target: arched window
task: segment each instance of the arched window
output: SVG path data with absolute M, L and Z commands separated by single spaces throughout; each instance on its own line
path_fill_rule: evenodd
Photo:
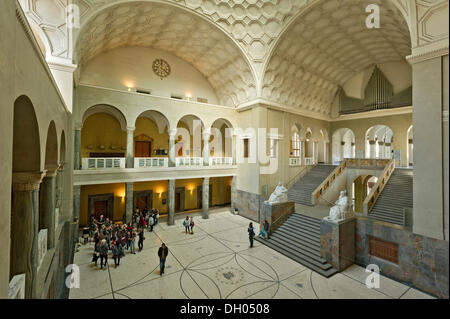
M 300 157 L 301 155 L 301 144 L 299 134 L 296 132 L 293 133 L 292 142 L 292 156 L 295 157 Z

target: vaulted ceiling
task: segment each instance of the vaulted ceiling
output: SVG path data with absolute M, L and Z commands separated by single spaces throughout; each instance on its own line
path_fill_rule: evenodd
M 71 60 L 81 68 L 91 59 L 106 51 L 123 46 L 141 46 L 161 49 L 178 56 L 194 66 L 209 80 L 222 104 L 238 106 L 259 98 L 272 103 L 327 116 L 339 87 L 357 73 L 370 65 L 403 60 L 411 53 L 411 48 L 448 38 L 448 31 L 442 33 L 433 21 L 448 7 L 448 0 L 423 1 L 415 0 L 227 0 L 73 0 L 76 10 L 80 15 L 79 25 L 71 29 L 64 18 L 69 0 L 19 0 L 33 27 L 43 39 L 48 56 Z M 378 4 L 381 8 L 381 29 L 369 29 L 364 25 L 368 14 L 365 9 L 368 4 Z

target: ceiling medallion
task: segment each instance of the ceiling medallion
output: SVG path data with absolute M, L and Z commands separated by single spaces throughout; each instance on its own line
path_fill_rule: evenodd
M 162 79 L 170 75 L 171 69 L 169 63 L 162 59 L 156 59 L 153 63 L 152 67 L 155 74 L 157 75 Z

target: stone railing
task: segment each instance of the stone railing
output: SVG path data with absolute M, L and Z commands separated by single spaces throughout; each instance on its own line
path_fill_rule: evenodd
M 313 157 L 305 157 L 304 160 L 304 165 L 314 165 L 316 164 Z
M 365 217 L 369 214 L 376 202 L 376 201 L 383 190 L 389 179 L 395 169 L 395 160 L 389 160 L 383 171 L 380 175 L 376 184 L 372 188 L 369 194 L 364 201 L 363 206 L 363 210 Z
M 389 164 L 390 160 L 388 159 L 373 159 L 347 158 L 343 160 L 346 162 L 346 167 L 351 168 L 357 168 L 376 169 L 383 169 Z
M 203 158 L 201 157 L 176 157 L 176 166 L 179 167 L 188 167 L 199 166 L 203 166 Z
M 9 284 L 8 291 L 8 299 L 25 299 L 25 286 L 26 276 L 25 274 L 21 274 L 13 277 Z
M 209 166 L 228 166 L 233 165 L 233 158 L 231 157 L 210 157 L 209 160 Z
M 340 163 L 340 165 L 336 167 L 330 175 L 312 192 L 311 199 L 312 204 L 315 205 L 316 203 L 319 199 L 335 180 L 337 177 L 341 175 L 344 170 L 347 166 L 348 163 L 346 159 Z
M 290 157 L 289 160 L 289 165 L 292 166 L 302 166 L 302 158 L 300 157 Z
M 82 168 L 83 170 L 92 169 L 112 169 L 125 168 L 125 158 L 82 158 Z
M 141 157 L 135 157 L 134 160 L 134 168 L 151 168 L 168 167 L 168 163 L 169 159 L 166 157 L 165 158 L 161 157 L 147 157 L 149 158 Z
M 39 231 L 38 236 L 38 267 L 40 266 L 42 262 L 47 251 L 47 243 L 48 231 L 47 229 L 43 229 Z

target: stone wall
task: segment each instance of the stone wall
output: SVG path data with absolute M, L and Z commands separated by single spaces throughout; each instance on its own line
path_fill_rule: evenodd
M 237 198 L 234 207 L 238 209 L 240 215 L 253 221 L 259 222 L 261 206 L 262 203 L 261 196 L 258 194 L 251 193 L 240 190 L 237 190 Z
M 295 211 L 295 203 L 290 201 L 283 203 L 276 203 L 272 204 L 262 203 L 262 207 L 260 217 L 262 221 L 267 220 L 271 226 L 270 230 L 273 232 Z
M 358 218 L 356 224 L 356 254 L 355 263 L 364 266 L 371 264 L 375 264 L 379 266 L 381 274 L 404 283 L 441 298 L 449 298 L 449 243 L 443 240 L 439 240 L 419 235 L 403 229 L 393 227 L 383 223 L 373 221 L 363 218 Z M 398 244 L 398 264 L 393 263 L 380 258 L 369 255 L 369 240 L 368 236 L 372 236 L 387 241 Z

